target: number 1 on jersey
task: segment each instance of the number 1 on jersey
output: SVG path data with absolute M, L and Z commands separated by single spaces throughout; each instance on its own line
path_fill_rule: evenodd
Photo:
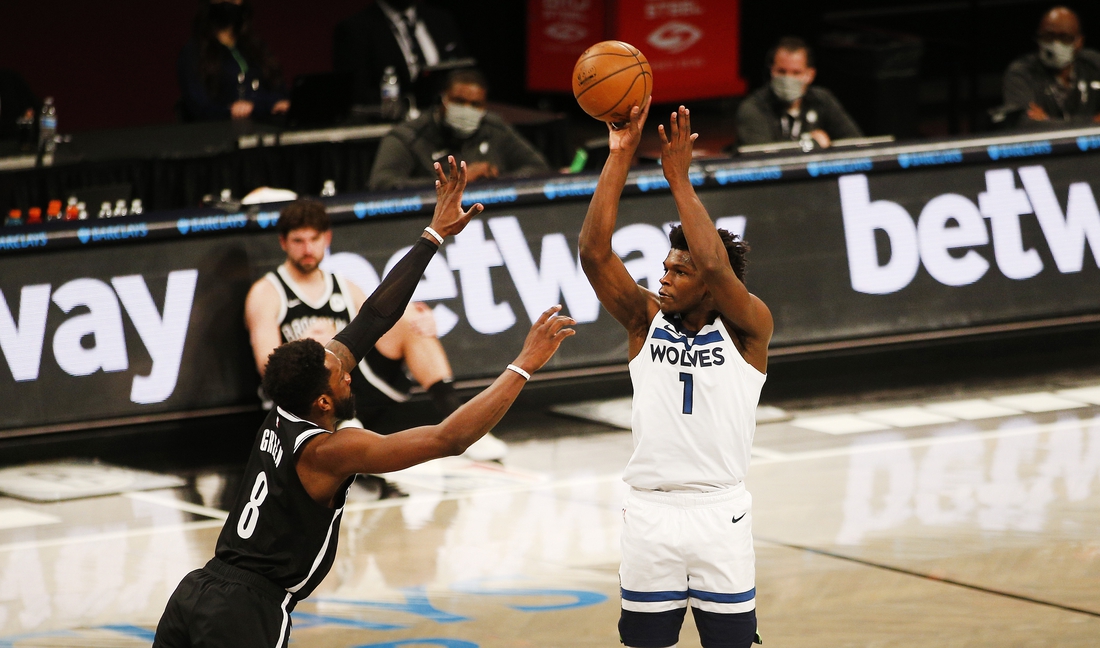
M 684 383 L 683 394 L 683 406 L 682 413 L 688 415 L 692 414 L 693 404 L 693 377 L 691 373 L 681 372 L 679 375 L 679 380 Z

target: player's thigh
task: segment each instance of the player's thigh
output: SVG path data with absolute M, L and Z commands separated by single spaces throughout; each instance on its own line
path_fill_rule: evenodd
M 680 509 L 643 500 L 629 493 L 623 504 L 624 523 L 621 538 L 620 583 L 626 600 L 629 592 L 650 593 L 687 593 L 687 572 L 679 544 L 679 520 L 682 514 Z M 659 611 L 683 606 L 681 602 L 676 605 L 661 605 L 651 609 L 639 609 L 636 611 Z
M 756 637 L 757 622 L 754 610 L 741 613 L 727 614 L 711 612 L 693 606 L 692 611 L 696 626 L 700 636 L 700 641 L 703 648 L 749 648 L 753 644 Z
M 194 648 L 273 648 L 278 645 L 286 645 L 290 629 L 290 616 L 279 604 L 244 585 L 212 577 L 216 580 L 207 588 L 193 613 L 190 634 Z
M 189 648 L 191 644 L 189 636 L 189 628 L 191 624 L 191 612 L 201 596 L 201 588 L 198 581 L 203 570 L 196 570 L 185 576 L 177 586 L 167 603 L 157 626 L 153 644 L 153 648 Z
M 685 528 L 686 536 L 692 539 L 685 547 L 685 558 L 689 580 L 689 600 L 692 606 L 705 611 L 723 614 L 741 614 L 755 609 L 755 555 L 751 534 L 752 522 L 751 499 L 747 492 L 720 505 L 693 510 Z
M 625 646 L 632 648 L 665 648 L 677 643 L 687 604 L 687 581 L 685 564 L 680 554 L 678 533 L 681 510 L 671 507 L 641 500 L 629 494 L 624 504 L 624 526 L 622 536 L 622 561 L 620 569 L 622 608 L 619 624 L 620 637 Z

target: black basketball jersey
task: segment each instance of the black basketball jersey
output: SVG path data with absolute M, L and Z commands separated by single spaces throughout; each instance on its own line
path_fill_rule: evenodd
M 336 332 L 342 330 L 356 314 L 356 308 L 344 279 L 338 275 L 322 270 L 325 283 L 325 293 L 316 301 L 309 301 L 290 276 L 284 266 L 280 265 L 274 272 L 268 272 L 265 278 L 275 286 L 281 298 L 281 308 L 278 323 L 283 343 L 299 340 L 319 319 L 331 321 Z M 355 394 L 358 408 L 366 410 L 408 400 L 408 394 L 411 384 L 405 373 L 402 361 L 386 358 L 373 347 L 360 362 L 358 372 L 352 372 L 352 389 Z
M 340 486 L 332 509 L 317 503 L 308 495 L 297 474 L 296 467 L 300 452 L 308 440 L 317 435 L 331 433 L 276 406 L 268 415 L 256 438 L 244 475 L 240 492 L 219 537 L 215 552 L 217 558 L 230 565 L 261 575 L 287 591 L 293 601 L 301 600 L 310 594 L 331 568 L 336 552 L 342 511 L 353 477 Z
M 332 323 L 336 332 L 342 330 L 351 320 L 353 305 L 343 280 L 328 272 L 322 271 L 325 283 L 325 292 L 317 301 L 308 300 L 289 275 L 285 267 L 281 264 L 274 272 L 270 272 L 264 277 L 275 286 L 281 298 L 281 309 L 278 321 L 283 343 L 299 340 L 319 320 L 326 320 Z

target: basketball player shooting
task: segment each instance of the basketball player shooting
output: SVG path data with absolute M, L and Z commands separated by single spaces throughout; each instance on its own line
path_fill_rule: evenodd
M 383 436 L 358 428 L 335 429 L 336 420 L 349 418 L 354 409 L 350 373 L 379 338 L 402 316 L 426 267 L 446 236 L 457 234 L 483 207 L 478 203 L 465 212 L 461 207 L 467 169 L 450 158 L 450 177 L 445 176 L 437 163 L 437 204 L 431 224 L 385 278 L 352 321 L 324 346 L 309 337 L 278 346 L 269 356 L 263 379 L 264 389 L 276 404 L 258 432 L 245 470 L 243 486 L 217 541 L 214 559 L 182 580 L 169 600 L 156 631 L 154 647 L 218 646 L 284 648 L 290 640 L 290 613 L 297 602 L 308 596 L 327 574 L 334 561 L 343 507 L 355 474 L 394 472 L 434 458 L 460 454 L 501 420 L 529 377 L 550 359 L 564 339 L 573 334 L 573 319 L 557 315 L 560 305 L 547 310 L 533 325 L 519 354 L 494 383 L 440 423 Z
M 676 645 L 687 606 L 691 605 L 703 648 L 746 648 L 756 639 L 755 560 L 751 534 L 751 497 L 744 485 L 755 427 L 755 411 L 766 375 L 768 346 L 773 330 L 772 316 L 764 303 L 745 288 L 744 279 L 746 244 L 728 231 L 717 230 L 689 180 L 693 143 L 689 111 L 682 106 L 671 117 L 668 129 L 661 125 L 662 166 L 682 223 L 670 231 L 671 246 L 657 293 L 639 286 L 611 247 L 620 197 L 648 115 L 649 102 L 632 109 L 628 124 L 609 128 L 610 155 L 602 171 L 580 235 L 581 263 L 602 304 L 627 331 L 629 368 L 634 391 L 632 413 L 634 451 L 623 474 L 630 488 L 624 504 L 624 526 L 622 534 L 620 636 L 628 648 L 664 648 Z

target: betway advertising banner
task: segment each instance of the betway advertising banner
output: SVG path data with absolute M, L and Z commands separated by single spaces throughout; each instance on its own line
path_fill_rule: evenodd
M 772 348 L 1100 313 L 1100 217 L 1096 196 L 1100 157 L 1078 155 L 870 174 L 823 166 L 814 179 L 769 183 L 743 173 L 710 172 L 711 184 L 698 174 L 700 196 L 718 224 L 744 235 L 751 245 L 747 285 L 771 307 L 776 325 Z M 255 402 L 256 377 L 243 324 L 243 302 L 250 283 L 282 261 L 271 214 L 257 220 L 259 230 L 192 228 L 172 240 L 132 239 L 0 258 L 0 426 L 22 428 L 84 420 L 201 410 Z M 626 335 L 599 304 L 577 261 L 577 241 L 594 178 L 549 181 L 541 202 L 515 203 L 515 191 L 482 191 L 488 209 L 436 255 L 414 297 L 431 305 L 458 379 L 496 375 L 517 354 L 532 320 L 559 301 L 578 322 L 578 335 L 566 342 L 547 370 L 624 364 Z M 649 288 L 657 287 L 668 248 L 666 230 L 677 218 L 673 202 L 658 174 L 646 173 L 636 179 L 637 191 L 623 198 L 613 245 L 634 278 Z M 427 216 L 375 218 L 337 225 L 326 267 L 344 274 L 369 292 L 423 230 Z

